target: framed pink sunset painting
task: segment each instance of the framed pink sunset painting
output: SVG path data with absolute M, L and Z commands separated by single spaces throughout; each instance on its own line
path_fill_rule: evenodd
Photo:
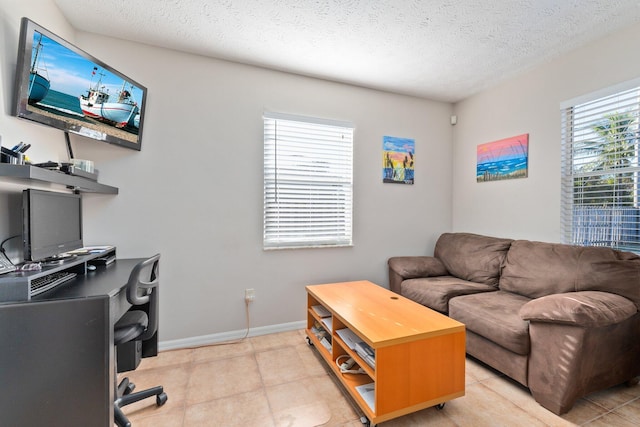
M 528 154 L 529 134 L 520 135 L 488 143 L 477 145 L 477 165 L 476 174 L 477 182 L 484 182 L 522 178 L 528 177 Z

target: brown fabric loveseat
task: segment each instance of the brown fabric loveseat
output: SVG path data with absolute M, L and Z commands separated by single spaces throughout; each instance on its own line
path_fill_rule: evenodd
M 503 239 L 466 233 L 444 233 L 437 241 L 433 256 L 393 257 L 388 261 L 391 290 L 466 324 L 466 352 L 528 387 L 536 401 L 554 413 L 561 414 L 570 410 L 577 399 L 595 391 L 626 382 L 632 383 L 640 373 L 640 256 L 603 247 L 582 247 L 559 244 Z

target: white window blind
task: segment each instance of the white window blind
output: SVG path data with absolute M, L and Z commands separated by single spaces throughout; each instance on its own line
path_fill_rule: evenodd
M 568 106 L 562 110 L 562 201 L 561 223 L 564 242 L 583 246 L 609 246 L 617 249 L 640 252 L 640 214 L 638 181 L 640 170 L 638 159 L 640 88 L 636 87 L 590 101 Z
M 353 126 L 348 123 L 319 120 L 266 112 L 264 116 L 264 210 L 263 243 L 265 249 L 334 246 L 347 246 L 352 244 L 352 188 Z

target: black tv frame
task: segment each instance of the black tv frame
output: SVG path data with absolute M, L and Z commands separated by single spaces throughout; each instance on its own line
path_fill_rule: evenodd
M 21 21 L 15 83 L 13 110 L 12 114 L 19 118 L 25 119 L 59 129 L 65 132 L 72 133 L 93 139 L 140 151 L 141 149 L 147 92 L 147 88 L 129 77 L 123 74 L 81 49 L 24 16 Z M 68 50 L 70 54 L 76 55 L 93 63 L 95 71 L 108 73 L 123 80 L 126 84 L 131 85 L 142 92 L 141 99 L 136 100 L 140 117 L 136 135 L 134 127 L 128 125 L 121 129 L 93 118 L 70 116 L 56 110 L 52 110 L 37 104 L 29 104 L 29 97 L 30 75 L 35 31 Z M 84 93 L 75 93 L 64 95 L 73 95 L 79 97 Z M 88 73 L 92 70 L 82 70 Z M 88 85 L 84 92 L 88 92 Z

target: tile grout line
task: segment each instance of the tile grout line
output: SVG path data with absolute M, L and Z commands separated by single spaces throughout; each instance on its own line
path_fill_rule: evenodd
M 609 415 L 616 415 L 631 423 L 635 423 L 635 420 L 629 418 L 624 415 L 617 412 L 617 410 L 630 404 L 640 399 L 640 397 L 637 397 L 620 404 L 609 410 L 596 402 L 589 400 L 592 404 L 595 404 L 609 411 L 591 419 L 580 425 L 585 426 L 592 422 L 602 418 Z
M 257 355 L 258 351 L 252 346 L 252 356 L 254 360 L 260 376 L 261 391 L 266 401 L 270 416 L 274 426 L 276 425 L 276 423 L 273 408 L 271 404 L 270 400 L 267 394 L 267 390 L 262 371 L 258 362 Z

